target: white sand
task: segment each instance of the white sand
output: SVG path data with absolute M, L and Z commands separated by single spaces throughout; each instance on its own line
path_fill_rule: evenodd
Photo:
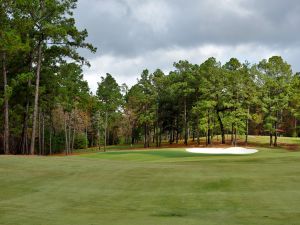
M 241 147 L 232 147 L 228 148 L 190 148 L 186 149 L 186 151 L 192 153 L 209 154 L 223 154 L 236 155 L 253 154 L 258 152 L 258 150 L 254 149 L 249 149 Z

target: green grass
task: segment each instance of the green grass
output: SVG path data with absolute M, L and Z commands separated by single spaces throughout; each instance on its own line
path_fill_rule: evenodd
M 0 156 L 0 225 L 6 225 L 111 225 L 141 224 L 166 225 L 196 224 L 211 225 L 260 224 L 265 225 L 300 224 L 300 152 L 288 152 L 281 149 L 270 150 L 262 147 L 259 153 L 253 155 L 239 156 L 211 156 L 186 153 L 183 149 L 169 149 L 97 153 L 68 157 L 36 157 Z
M 269 145 L 270 137 L 268 136 L 259 136 L 249 135 L 248 138 L 248 142 L 251 144 L 258 144 Z M 278 144 L 295 144 L 300 145 L 300 138 L 294 137 L 283 137 L 279 136 L 278 139 Z M 243 135 L 238 135 L 238 138 L 240 143 L 244 143 L 245 139 L 245 136 Z M 216 136 L 213 138 L 214 142 L 217 142 L 217 138 L 219 141 L 221 140 L 221 136 L 219 134 L 218 137 Z M 226 135 L 225 137 L 227 142 L 230 143 L 231 137 L 230 135 Z M 205 138 L 201 138 L 201 141 L 204 142 L 205 140 Z M 274 138 L 273 136 L 273 140 L 274 142 Z
M 108 146 L 106 147 L 106 151 L 130 150 L 139 149 L 143 149 L 143 143 L 140 143 L 132 145 L 125 144 Z M 257 136 L 249 135 L 248 139 L 248 143 L 251 145 L 256 145 L 265 146 L 269 147 L 269 136 Z M 285 144 L 292 145 L 299 145 L 295 148 L 300 151 L 300 138 L 286 137 L 278 137 L 278 141 L 279 147 L 286 148 Z M 101 151 L 99 151 L 98 147 L 96 147 L 85 149 L 79 149 L 74 151 L 74 153 L 94 153 L 103 151 L 104 149 L 102 145 L 100 150 Z M 214 137 L 213 142 L 216 146 L 221 140 L 221 136 L 219 135 Z M 245 139 L 245 135 L 240 135 L 238 136 L 239 144 L 244 144 Z M 226 135 L 226 140 L 227 144 L 231 144 L 230 143 L 231 138 L 230 135 Z M 169 146 L 169 142 L 167 141 L 163 141 L 162 144 L 162 148 L 167 145 Z M 200 137 L 200 141 L 202 145 L 205 143 L 205 137 Z M 155 143 L 150 143 L 150 148 L 155 148 Z M 194 143 L 193 143 L 192 139 L 190 139 L 188 144 L 196 144 Z M 183 139 L 178 142 L 183 145 Z
M 249 142 L 252 143 L 269 144 L 270 137 L 268 136 L 249 136 Z M 300 138 L 292 137 L 278 137 L 278 143 L 281 144 L 281 143 L 288 144 L 296 144 L 300 145 Z M 273 139 L 274 141 L 274 136 Z
M 143 148 L 144 145 L 141 143 L 137 143 L 139 144 L 131 145 L 126 144 L 118 145 L 112 145 L 106 146 L 106 151 L 123 150 L 132 150 L 138 148 Z M 85 149 L 80 149 L 74 150 L 74 153 L 91 153 L 100 152 L 104 151 L 104 147 L 101 145 L 100 151 L 98 147 L 93 147 Z

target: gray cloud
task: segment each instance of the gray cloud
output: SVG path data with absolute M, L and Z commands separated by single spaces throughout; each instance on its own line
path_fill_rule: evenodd
M 90 40 L 103 51 L 101 52 L 127 55 L 138 54 L 147 50 L 153 50 L 153 48 L 165 48 L 171 46 L 183 46 L 190 47 L 205 43 L 230 44 L 234 45 L 248 42 L 270 45 L 282 45 L 283 47 L 294 44 L 299 44 L 299 39 L 295 33 L 300 25 L 300 2 L 296 0 L 263 0 L 265 1 L 257 0 L 223 0 L 219 1 L 209 0 L 192 0 L 188 1 L 184 0 L 147 0 L 143 1 L 129 0 L 79 0 L 79 6 L 76 12 L 77 20 L 81 27 L 87 27 L 90 33 Z
M 140 64 L 135 67 L 124 69 L 129 77 L 136 76 L 141 72 L 136 69 L 145 66 L 154 67 L 153 64 L 167 68 L 173 65 L 168 61 L 180 57 L 201 59 L 204 54 L 203 50 L 194 56 L 189 57 L 193 50 L 212 46 L 226 51 L 221 54 L 221 60 L 232 56 L 238 57 L 242 60 L 248 57 L 256 62 L 265 56 L 274 53 L 282 55 L 292 64 L 295 70 L 299 71 L 300 67 L 297 62 L 300 55 L 299 50 L 300 5 L 299 0 L 200 0 L 96 0 L 79 0 L 75 15 L 79 27 L 88 29 L 89 39 L 99 50 L 96 55 L 86 55 L 91 61 L 93 65 L 99 68 L 100 59 L 111 58 L 109 62 L 104 60 L 103 68 L 119 72 L 123 69 L 116 70 L 113 64 L 107 65 L 122 58 L 133 61 L 139 59 Z M 167 55 L 175 52 L 179 49 L 182 54 L 167 58 Z M 92 67 L 87 73 L 96 72 Z M 161 62 L 170 63 L 170 65 L 162 65 Z M 148 58 L 153 55 L 157 58 Z M 99 65 L 94 65 L 96 61 Z M 121 76 L 125 74 L 115 74 Z M 254 48 L 257 52 L 253 53 Z

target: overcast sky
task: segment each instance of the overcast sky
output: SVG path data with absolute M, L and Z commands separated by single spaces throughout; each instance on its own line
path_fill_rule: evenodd
M 280 55 L 292 65 L 294 72 L 300 71 L 300 38 L 299 34 L 300 20 L 300 0 L 294 0 L 78 0 L 78 7 L 75 14 L 79 28 L 86 28 L 89 33 L 88 41 L 98 48 L 97 54 L 93 54 L 86 52 L 82 53 L 91 61 L 91 68 L 84 68 L 85 79 L 89 82 L 91 90 L 95 91 L 101 76 L 110 73 L 115 77 L 119 84 L 126 83 L 130 86 L 135 83 L 144 68 L 148 68 L 151 72 L 158 68 L 166 72 L 172 70 L 173 62 L 185 59 L 193 63 L 200 63 L 212 56 L 224 63 L 234 56 L 243 62 L 247 60 L 252 63 L 256 63 L 262 59 L 275 55 Z

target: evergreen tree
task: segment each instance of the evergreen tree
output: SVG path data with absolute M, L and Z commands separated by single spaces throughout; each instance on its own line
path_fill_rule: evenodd
M 104 114 L 104 119 L 105 123 L 104 126 L 105 130 L 104 135 L 104 148 L 106 147 L 108 139 L 108 125 L 109 120 L 113 118 L 115 112 L 118 110 L 122 103 L 122 96 L 120 87 L 117 83 L 115 79 L 110 74 L 106 74 L 106 77 L 101 77 L 101 81 L 102 82 L 98 83 L 97 96 L 99 100 L 100 108 Z

